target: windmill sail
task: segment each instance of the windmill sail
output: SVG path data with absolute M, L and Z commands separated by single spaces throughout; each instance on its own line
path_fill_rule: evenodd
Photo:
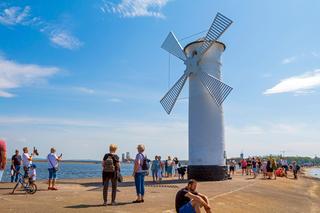
M 221 107 L 222 104 L 233 88 L 229 86 L 213 76 L 202 71 L 200 71 L 198 75 L 203 85 L 208 91 L 211 96 L 219 107 Z
M 184 61 L 186 60 L 186 57 L 180 44 L 177 39 L 173 33 L 174 32 L 170 32 L 167 37 L 163 43 L 161 47 L 162 48 L 173 55 L 174 55 Z
M 213 42 L 215 42 L 227 29 L 232 23 L 233 21 L 220 13 L 217 13 L 217 14 L 210 28 L 207 33 L 206 37 L 205 37 L 203 45 L 201 46 L 200 53 L 202 55 L 209 49 Z
M 160 102 L 163 107 L 167 113 L 168 114 L 170 114 L 183 87 L 186 81 L 188 76 L 184 73 L 172 87 L 165 95 L 161 100 Z

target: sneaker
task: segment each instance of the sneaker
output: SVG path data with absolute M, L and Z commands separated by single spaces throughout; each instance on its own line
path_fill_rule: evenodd
M 107 206 L 107 202 L 105 202 L 101 205 L 106 206 Z
M 116 206 L 117 204 L 115 201 L 111 203 L 112 206 Z

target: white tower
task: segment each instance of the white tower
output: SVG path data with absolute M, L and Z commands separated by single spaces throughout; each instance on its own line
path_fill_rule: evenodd
M 189 78 L 189 154 L 188 177 L 198 180 L 223 180 L 226 176 L 226 171 L 224 155 L 225 148 L 222 103 L 231 91 L 233 89 L 221 81 L 220 66 L 221 68 L 220 58 L 222 53 L 225 49 L 225 45 L 217 40 L 227 28 L 231 25 L 232 21 L 218 12 L 205 38 L 188 44 L 183 51 L 181 46 L 171 31 L 162 45 L 163 49 L 183 60 L 186 65 L 186 69 L 183 75 L 179 79 L 160 101 L 162 105 L 169 115 L 187 79 Z

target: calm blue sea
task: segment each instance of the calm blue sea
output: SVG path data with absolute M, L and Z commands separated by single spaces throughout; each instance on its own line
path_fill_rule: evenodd
M 309 170 L 309 174 L 313 177 L 318 178 L 320 179 L 320 168 L 314 168 Z
M 101 177 L 101 164 L 92 164 L 70 163 L 65 163 L 61 162 L 60 165 L 59 170 L 57 174 L 59 179 L 67 179 L 88 178 L 97 178 Z M 35 163 L 37 167 L 37 179 L 39 180 L 48 178 L 48 163 L 44 162 L 39 162 Z M 121 166 L 121 174 L 124 176 L 128 176 L 132 175 L 133 169 L 133 164 L 126 163 L 122 163 Z M 2 180 L 3 181 L 10 181 L 10 165 L 7 165 L 7 168 Z

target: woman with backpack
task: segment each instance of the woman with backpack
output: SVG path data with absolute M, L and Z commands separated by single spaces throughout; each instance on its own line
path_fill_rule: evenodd
M 120 165 L 119 156 L 115 154 L 117 149 L 117 145 L 113 144 L 112 143 L 109 147 L 109 153 L 105 154 L 102 163 L 103 170 L 102 174 L 103 188 L 103 198 L 104 202 L 103 205 L 107 206 L 107 198 L 109 181 L 111 181 L 112 185 L 112 198 L 111 205 L 116 205 L 115 199 L 116 199 L 117 184 L 118 178 L 120 171 Z
M 144 192 L 145 194 L 144 185 L 144 178 L 149 169 L 148 166 L 148 162 L 147 158 L 143 155 L 143 153 L 145 149 L 144 145 L 141 144 L 137 146 L 138 153 L 136 156 L 134 164 L 134 170 L 133 174 L 135 182 L 137 197 L 137 199 L 132 203 L 139 203 L 144 202 Z

